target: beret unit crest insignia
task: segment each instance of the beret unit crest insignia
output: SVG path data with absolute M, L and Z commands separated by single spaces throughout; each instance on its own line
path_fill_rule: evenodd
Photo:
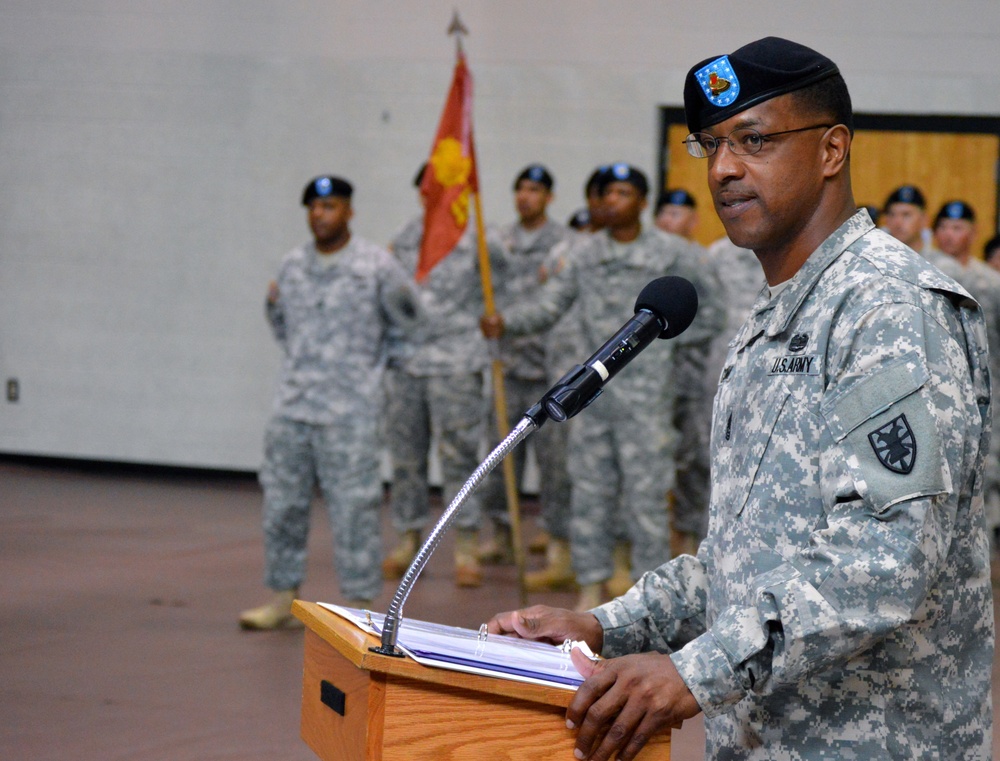
M 738 98 L 740 90 L 740 83 L 729 62 L 728 56 L 722 56 L 703 67 L 695 75 L 709 101 L 714 105 L 721 107 L 729 105 Z

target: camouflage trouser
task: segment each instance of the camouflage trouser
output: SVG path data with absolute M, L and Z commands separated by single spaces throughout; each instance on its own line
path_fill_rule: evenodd
M 562 539 L 569 539 L 570 484 L 567 469 L 567 447 L 569 423 L 560 423 L 550 420 L 530 436 L 539 470 L 539 495 L 542 511 L 542 524 L 552 536 Z M 548 382 L 510 378 L 505 380 L 505 393 L 509 428 L 513 428 L 523 418 L 523 413 L 536 403 L 548 389 Z M 487 513 L 494 522 L 507 524 L 509 520 L 507 511 L 502 466 L 498 466 L 480 487 L 482 503 Z M 523 482 L 526 448 L 524 442 L 509 455 L 514 461 L 517 485 Z M 490 433 L 491 448 L 497 445 L 500 440 L 495 424 L 495 408 L 491 408 Z
M 276 416 L 269 423 L 265 437 L 265 461 L 259 479 L 264 491 L 263 521 L 265 553 L 265 584 L 276 591 L 299 587 L 304 579 L 310 507 L 317 483 L 322 493 L 332 526 L 335 565 L 342 594 L 349 599 L 375 599 L 382 587 L 379 509 L 381 494 L 376 446 L 376 421 L 370 413 L 359 411 L 332 425 L 314 425 Z
M 702 399 L 678 398 L 674 421 L 680 436 L 676 467 L 676 484 L 673 490 L 673 525 L 679 531 L 696 535 L 700 540 L 706 536 L 707 530 L 710 489 L 710 436 L 711 416 Z
M 484 421 L 483 377 L 481 372 L 444 376 L 414 376 L 393 368 L 387 372 L 387 441 L 393 464 L 393 479 L 391 497 L 391 514 L 394 527 L 398 532 L 424 528 L 429 523 L 428 478 L 428 458 L 432 429 L 438 433 L 444 499 L 447 506 L 479 464 L 479 451 Z M 480 518 L 480 495 L 473 492 L 454 521 L 459 528 L 478 528 Z
M 725 358 L 726 343 L 708 342 L 682 346 L 675 355 L 673 382 L 675 391 L 673 424 L 679 435 L 676 468 L 676 482 L 673 492 L 673 525 L 677 530 L 703 539 L 707 532 L 710 491 L 710 444 L 713 401 L 722 364 Z
M 669 537 L 666 495 L 674 480 L 674 464 L 671 458 L 675 435 L 667 416 L 648 411 L 638 404 L 630 405 L 608 398 L 598 400 L 574 420 L 569 443 L 569 470 L 572 488 L 571 511 L 571 546 L 573 567 L 580 585 L 606 581 L 613 573 L 612 548 L 623 527 L 632 545 L 631 563 L 633 579 L 669 560 Z
M 991 409 L 991 432 L 989 453 L 985 459 L 983 482 L 984 486 L 984 503 L 987 531 L 991 539 L 991 546 L 995 552 L 1000 552 L 1000 504 L 1000 394 L 996 394 L 996 386 L 1000 383 L 1000 379 L 993 379 L 994 387 L 994 405 Z M 989 347 L 992 355 L 994 347 Z
M 989 535 L 994 552 L 1000 553 L 1000 478 L 1000 462 L 992 456 L 986 459 L 984 479 L 984 505 L 987 531 Z M 1000 432 L 994 435 L 1000 436 Z

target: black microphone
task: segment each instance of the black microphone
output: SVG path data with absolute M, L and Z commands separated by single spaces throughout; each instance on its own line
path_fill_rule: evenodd
M 599 396 L 605 384 L 656 338 L 673 338 L 688 328 L 693 320 L 698 309 L 698 295 L 691 282 L 679 276 L 664 276 L 651 281 L 641 291 L 635 303 L 635 315 L 609 340 L 582 365 L 576 365 L 553 386 L 530 412 L 541 406 L 548 417 L 558 422 L 568 420 L 590 404 Z

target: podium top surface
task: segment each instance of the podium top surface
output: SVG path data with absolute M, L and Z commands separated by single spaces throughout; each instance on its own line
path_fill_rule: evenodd
M 363 670 L 480 692 L 490 695 L 502 695 L 513 698 L 552 706 L 567 707 L 573 698 L 573 691 L 511 680 L 424 666 L 407 657 L 399 658 L 371 652 L 369 648 L 381 645 L 378 638 L 363 631 L 350 622 L 314 603 L 296 600 L 291 611 L 311 631 L 321 638 L 355 666 Z

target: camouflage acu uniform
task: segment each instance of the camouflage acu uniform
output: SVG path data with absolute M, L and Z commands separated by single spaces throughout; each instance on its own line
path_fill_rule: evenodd
M 678 419 L 677 423 L 684 445 L 678 456 L 677 486 L 674 491 L 674 524 L 677 529 L 704 538 L 707 531 L 708 509 L 710 498 L 710 435 L 713 399 L 728 349 L 728 343 L 745 320 L 756 298 L 765 284 L 763 272 L 753 251 L 736 247 L 726 237 L 709 246 L 708 256 L 721 286 L 726 326 L 712 339 L 702 372 L 695 377 L 703 386 L 703 393 L 689 402 L 692 412 Z M 686 388 L 695 381 L 688 370 L 688 379 L 680 381 L 681 388 Z
M 632 546 L 632 568 L 635 575 L 658 565 L 668 554 L 666 492 L 673 484 L 673 459 L 676 437 L 671 418 L 673 406 L 673 353 L 676 342 L 656 341 L 631 363 L 575 421 L 570 433 L 571 543 L 574 570 L 580 585 L 606 581 L 613 572 L 612 553 L 615 507 L 620 502 L 625 513 Z M 546 329 L 576 302 L 583 342 L 591 351 L 605 342 L 633 314 L 635 297 L 650 280 L 667 274 L 685 277 L 698 287 L 701 277 L 684 248 L 690 244 L 655 231 L 643 231 L 635 241 L 619 245 L 605 231 L 592 236 L 578 249 L 562 271 L 548 281 L 535 302 L 519 304 L 504 312 L 505 329 L 514 336 Z M 690 329 L 690 341 L 706 340 L 718 327 L 704 323 L 700 314 Z
M 681 445 L 677 450 L 676 483 L 673 492 L 673 525 L 676 530 L 702 538 L 706 533 L 709 496 L 709 459 L 710 407 L 707 401 L 714 397 L 714 388 L 719 374 L 711 375 L 712 349 L 727 324 L 727 291 L 724 287 L 716 260 L 701 246 L 691 243 L 686 248 L 692 264 L 700 274 L 703 287 L 699 292 L 698 314 L 706 325 L 715 325 L 719 332 L 709 337 L 695 333 L 693 342 L 686 333 L 677 338 L 675 379 L 676 395 L 674 425 L 679 434 Z
M 570 537 L 571 484 L 568 466 L 569 434 L 575 424 L 575 418 L 563 423 L 545 425 L 535 435 L 535 449 L 544 448 L 552 466 L 540 484 L 540 501 L 543 506 L 540 523 L 552 538 L 569 541 Z M 574 303 L 544 335 L 545 351 L 546 390 L 554 385 L 575 365 L 581 362 L 588 356 L 581 330 L 580 307 Z M 572 232 L 570 235 L 554 247 L 545 266 L 545 280 L 553 277 L 564 269 L 580 247 L 585 246 L 591 235 Z M 626 539 L 624 528 L 616 535 L 621 539 Z
M 934 249 L 925 253 L 926 258 L 959 283 L 979 302 L 985 317 L 990 348 L 990 372 L 993 380 L 993 416 L 996 423 L 1000 404 L 996 403 L 1000 388 L 1000 273 L 980 260 L 971 257 L 966 266 L 954 258 Z M 984 489 L 988 526 L 994 533 L 1000 526 L 1000 433 L 992 437 L 990 451 L 985 470 Z
M 438 433 L 445 503 L 450 502 L 478 465 L 486 407 L 483 395 L 483 373 L 488 361 L 486 343 L 477 324 L 484 309 L 474 226 L 470 221 L 469 229 L 452 252 L 433 268 L 424 282 L 418 285 L 423 315 L 419 328 L 395 344 L 387 384 L 387 437 L 393 464 L 391 511 L 394 527 L 400 532 L 423 528 L 429 521 L 427 466 L 432 429 Z M 413 219 L 392 242 L 392 251 L 407 272 L 416 272 L 423 229 L 423 216 Z M 454 523 L 460 528 L 474 528 L 479 526 L 480 494 L 473 493 Z M 487 235 L 492 267 L 502 276 L 507 256 L 494 230 Z
M 318 482 L 329 512 L 335 544 L 335 562 L 342 594 L 350 599 L 373 599 L 381 589 L 380 492 L 377 452 L 377 422 L 380 404 L 387 326 L 413 327 L 418 314 L 415 289 L 408 275 L 386 251 L 355 236 L 338 252 L 320 257 L 312 243 L 291 251 L 283 260 L 277 280 L 279 299 L 267 305 L 267 318 L 285 354 L 273 414 L 265 436 L 265 462 L 259 477 L 264 491 L 265 584 L 278 591 L 298 587 L 303 580 L 311 499 Z
M 534 231 L 527 231 L 517 222 L 501 230 L 501 238 L 510 258 L 503 281 L 498 288 L 498 308 L 502 312 L 510 305 L 522 300 L 532 300 L 542 287 L 554 247 L 571 236 L 568 228 L 549 219 L 544 225 Z M 500 356 L 504 367 L 505 394 L 509 428 L 517 425 L 526 410 L 539 401 L 549 386 L 546 357 L 548 337 L 546 333 L 516 337 L 504 336 L 499 341 Z M 544 517 L 559 503 L 564 514 L 568 519 L 568 476 L 566 472 L 565 426 L 543 426 L 532 439 L 539 468 L 541 490 L 540 499 Z M 481 500 L 493 520 L 500 523 L 507 523 L 502 471 L 498 468 L 481 486 Z M 522 484 L 526 449 L 522 446 L 513 451 L 517 483 Z M 494 412 L 491 416 L 490 438 L 494 446 L 499 442 Z M 564 526 L 561 538 L 568 538 L 568 526 Z M 555 536 L 560 536 L 558 525 Z
M 709 532 L 696 557 L 683 556 L 644 576 L 629 593 L 595 611 L 604 628 L 604 656 L 647 650 L 673 651 L 672 659 L 706 715 L 707 758 L 797 761 L 804 759 L 987 759 L 992 745 L 990 686 L 994 641 L 992 597 L 981 491 L 990 415 L 985 329 L 982 314 L 961 287 L 874 226 L 863 210 L 842 225 L 816 250 L 789 284 L 769 301 L 765 291 L 732 343 L 716 399 L 713 426 L 713 488 Z

